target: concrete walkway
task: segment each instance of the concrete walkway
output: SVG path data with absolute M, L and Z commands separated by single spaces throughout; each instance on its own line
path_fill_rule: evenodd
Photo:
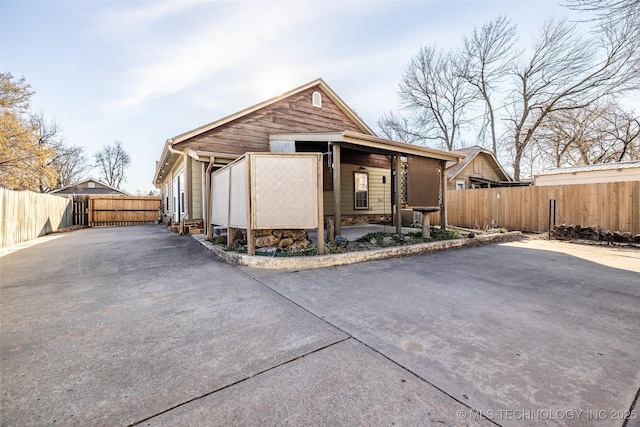
M 82 230 L 46 239 L 0 256 L 0 425 L 278 425 L 589 425 L 622 426 L 612 411 L 629 410 L 639 388 L 640 282 L 638 274 L 623 268 L 611 268 L 557 252 L 505 244 L 309 271 L 280 271 L 233 267 L 219 260 L 190 237 L 172 234 L 160 225 Z M 556 417 L 570 410 L 594 411 L 572 419 Z M 531 410 L 532 422 L 518 418 L 517 410 Z

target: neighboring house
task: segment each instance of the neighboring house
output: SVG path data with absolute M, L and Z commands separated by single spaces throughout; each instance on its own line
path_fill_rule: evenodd
M 94 179 L 87 179 L 73 184 L 50 192 L 50 194 L 61 195 L 127 195 L 126 193 Z
M 599 183 L 629 181 L 640 181 L 640 161 L 627 161 L 625 162 L 615 162 L 603 164 L 555 168 L 535 175 L 534 180 L 534 185 L 539 186 L 579 184 Z
M 452 152 L 465 156 L 459 164 L 448 163 L 447 178 L 448 182 L 447 187 L 450 190 L 457 190 L 526 185 L 530 185 L 530 182 L 515 182 L 505 171 L 492 152 L 479 146 L 469 146 Z
M 162 210 L 166 221 L 203 221 L 205 227 L 210 229 L 207 218 L 211 218 L 210 174 L 248 152 L 315 152 L 323 154 L 323 181 L 324 215 L 334 217 L 336 233 L 340 233 L 340 225 L 350 220 L 358 222 L 374 222 L 394 214 L 400 217 L 400 204 L 435 205 L 439 203 L 440 175 L 447 161 L 456 162 L 462 155 L 397 142 L 377 137 L 369 126 L 320 78 L 300 87 L 216 121 L 184 133 L 166 141 L 156 168 L 153 182 L 162 192 Z M 407 168 L 409 179 L 405 189 L 395 183 L 395 171 Z M 407 196 L 397 204 L 397 209 L 391 205 L 396 194 L 404 195 L 406 191 Z

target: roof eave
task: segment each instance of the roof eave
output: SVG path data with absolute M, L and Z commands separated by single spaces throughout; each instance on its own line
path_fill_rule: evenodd
M 169 161 L 170 155 L 171 153 L 168 147 L 173 145 L 173 139 L 168 139 L 165 143 L 160 157 L 160 161 L 157 163 L 155 172 L 154 177 L 152 182 L 155 187 L 158 188 L 162 181 L 162 179 L 160 175 L 163 169 L 167 166 L 172 167 Z
M 373 148 L 383 151 L 408 155 L 416 155 L 422 157 L 427 157 L 440 160 L 452 161 L 456 161 L 464 156 L 452 153 L 386 139 L 375 136 L 349 131 L 344 131 L 340 132 L 321 132 L 270 134 L 270 140 L 290 140 L 341 143 L 345 143 Z

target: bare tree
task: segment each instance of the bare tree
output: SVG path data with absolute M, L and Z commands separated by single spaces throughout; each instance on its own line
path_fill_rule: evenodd
M 632 112 L 624 110 L 620 105 L 611 99 L 607 99 L 600 102 L 596 102 L 579 109 L 564 110 L 548 115 L 533 138 L 534 152 L 540 163 L 554 167 L 569 165 L 595 164 L 640 159 L 640 118 Z
M 589 163 L 583 159 L 583 147 L 588 147 L 595 143 L 601 136 L 598 131 L 599 125 L 602 118 L 603 110 L 599 104 L 595 103 L 580 109 L 563 110 L 547 116 L 532 139 L 534 156 L 538 158 L 538 166 L 553 167 L 559 167 L 567 165 L 577 165 Z
M 600 114 L 597 121 L 593 127 L 593 137 L 590 144 L 579 144 L 578 148 L 581 154 L 580 159 L 581 164 L 596 164 L 629 160 L 640 160 L 640 117 L 635 115 L 632 111 L 626 111 L 618 104 L 610 101 L 600 108 Z
M 533 50 L 528 62 L 518 64 L 514 70 L 516 88 L 512 92 L 512 108 L 509 118 L 511 126 L 514 155 L 513 167 L 515 180 L 520 179 L 522 156 L 537 131 L 548 115 L 561 111 L 582 108 L 608 95 L 621 93 L 638 88 L 640 77 L 638 65 L 639 51 L 637 38 L 629 39 L 637 30 L 626 23 L 618 28 L 604 29 L 599 50 L 597 41 L 577 36 L 574 26 L 564 21 L 549 21 L 544 25 L 539 38 L 535 41 Z
M 615 26 L 620 24 L 629 19 L 638 19 L 640 16 L 640 0 L 567 0 L 565 5 L 571 9 L 596 13 L 596 19 Z
M 519 54 L 514 49 L 514 43 L 516 39 L 516 26 L 512 25 L 507 17 L 503 16 L 482 26 L 480 30 L 474 29 L 470 37 L 465 37 L 463 48 L 461 52 L 463 65 L 459 72 L 475 89 L 484 103 L 485 109 L 485 116 L 481 134 L 488 130 L 491 138 L 491 146 L 494 153 L 498 151 L 496 127 L 497 123 L 496 113 L 492 98 L 498 87 L 510 71 L 510 65 Z
M 87 157 L 85 147 L 74 145 L 65 145 L 59 148 L 57 157 L 53 164 L 57 173 L 57 187 L 60 188 L 71 185 L 81 180 L 87 173 L 89 169 L 89 161 Z
M 120 141 L 116 140 L 113 145 L 107 145 L 100 151 L 95 154 L 95 158 L 96 166 L 99 170 L 101 179 L 106 183 L 114 188 L 119 189 L 121 184 L 126 181 L 125 172 L 131 162 L 130 156 L 125 152 Z
M 483 142 L 489 133 L 492 147 L 498 156 L 499 147 L 509 151 L 513 160 L 514 179 L 520 179 L 523 160 L 526 156 L 532 171 L 543 158 L 550 164 L 575 163 L 634 158 L 636 151 L 636 116 L 601 111 L 607 98 L 620 95 L 637 94 L 640 88 L 640 0 L 565 0 L 570 8 L 596 12 L 596 18 L 587 21 L 592 25 L 592 33 L 578 34 L 575 24 L 554 20 L 545 22 L 529 50 L 520 52 L 514 49 L 515 28 L 506 17 L 500 17 L 478 29 L 465 39 L 460 51 L 443 52 L 432 46 L 423 47 L 406 69 L 401 80 L 399 95 L 403 109 L 402 115 L 387 113 L 377 122 L 383 134 L 390 138 L 417 144 L 429 140 L 440 141 L 440 147 L 454 149 L 460 138 L 460 129 L 479 129 Z M 479 105 L 484 105 L 484 113 L 474 118 L 469 114 Z M 496 100 L 501 97 L 503 113 L 497 115 Z M 607 120 L 614 124 L 604 126 Z M 543 153 L 542 148 L 552 150 Z
M 424 138 L 420 134 L 413 131 L 410 120 L 406 117 L 395 113 L 392 111 L 383 115 L 377 122 L 383 136 L 389 139 L 410 144 L 419 144 Z
M 47 160 L 45 166 L 49 171 L 49 173 L 40 177 L 40 181 L 39 188 L 40 192 L 47 192 L 70 185 L 80 180 L 88 170 L 88 161 L 84 147 L 76 146 L 71 146 L 66 143 L 66 139 L 60 126 L 54 119 L 50 120 L 46 119 L 44 113 L 39 112 L 31 115 L 30 120 L 32 125 L 35 130 L 35 136 L 39 146 L 52 149 L 51 155 Z
M 54 120 L 47 121 L 43 112 L 41 111 L 30 115 L 31 126 L 34 131 L 34 137 L 37 145 L 42 148 L 48 148 L 51 155 L 45 158 L 37 175 L 38 183 L 38 190 L 43 193 L 48 192 L 58 187 L 57 176 L 54 166 L 54 163 L 59 156 L 61 149 L 64 145 L 65 139 L 61 128 L 58 123 Z
M 607 131 L 608 136 L 615 142 L 618 148 L 614 152 L 615 157 L 613 161 L 636 160 L 640 160 L 640 115 L 636 115 L 632 112 L 620 111 L 620 114 L 615 114 L 604 117 L 608 124 Z
M 438 141 L 441 148 L 453 150 L 456 145 L 461 130 L 469 124 L 469 119 L 465 115 L 465 111 L 475 99 L 473 92 L 459 70 L 463 67 L 457 55 L 453 52 L 442 52 L 434 45 L 423 47 L 413 59 L 405 71 L 400 85 L 399 92 L 402 107 L 409 112 L 409 123 L 417 140 L 433 140 Z M 387 123 L 383 119 L 382 124 L 387 125 L 393 129 L 392 123 Z

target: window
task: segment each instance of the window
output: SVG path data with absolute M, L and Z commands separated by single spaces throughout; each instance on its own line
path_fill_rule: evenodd
M 355 190 L 354 195 L 354 209 L 368 209 L 368 173 L 364 172 L 354 172 L 354 186 Z
M 457 180 L 459 181 L 456 181 L 456 190 L 464 190 L 465 188 L 465 181 L 461 180 Z
M 316 91 L 312 93 L 312 105 L 315 107 L 321 108 L 322 106 L 322 96 L 320 92 Z
M 95 183 L 93 182 L 88 182 L 88 188 L 95 188 Z

